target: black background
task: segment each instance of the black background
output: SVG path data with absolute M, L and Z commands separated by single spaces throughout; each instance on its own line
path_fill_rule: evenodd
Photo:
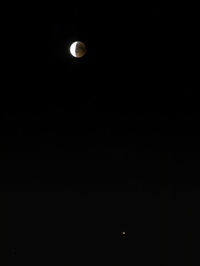
M 51 12 L 47 7 L 44 12 L 35 7 L 20 13 L 10 12 L 10 20 L 4 21 L 2 59 L 3 68 L 0 153 L 2 168 L 6 167 L 6 185 L 2 186 L 7 199 L 9 247 L 9 256 L 11 265 L 22 264 L 48 263 L 77 265 L 81 263 L 115 265 L 126 265 L 153 263 L 157 265 L 190 264 L 195 256 L 198 201 L 199 188 L 197 184 L 199 159 L 199 122 L 197 71 L 197 35 L 195 10 L 188 7 L 166 6 L 162 7 L 123 5 L 115 3 L 114 7 L 101 4 L 84 5 L 62 7 Z M 71 57 L 68 50 L 70 43 L 77 40 L 85 41 L 88 51 L 85 57 L 78 59 Z M 128 232 L 124 238 L 121 234 L 122 230 Z
M 3 67 L 2 106 L 1 155 L 2 162 L 11 169 L 19 169 L 21 177 L 27 176 L 44 181 L 47 175 L 51 182 L 55 182 L 55 172 L 60 171 L 56 178 L 67 175 L 66 166 L 76 165 L 74 169 L 80 169 L 86 165 L 101 165 L 100 169 L 108 163 L 117 166 L 128 163 L 137 174 L 145 178 L 150 175 L 159 179 L 168 171 L 171 175 L 182 176 L 193 170 L 193 177 L 198 168 L 196 163 L 199 159 L 198 128 L 199 110 L 198 106 L 197 57 L 196 11 L 188 7 L 167 6 L 158 8 L 147 6 L 125 6 L 118 4 L 114 7 L 102 5 L 90 6 L 82 4 L 79 8 L 72 6 L 60 8 L 64 13 L 46 11 L 45 20 L 41 9 L 21 14 L 11 23 L 6 23 L 2 35 L 5 46 L 3 57 Z M 77 60 L 70 56 L 68 49 L 71 42 L 80 39 L 86 43 L 88 52 L 84 58 Z M 53 13 L 57 18 L 58 24 L 49 23 Z M 32 18 L 37 14 L 37 20 Z
M 91 266 L 94 262 L 98 265 L 102 264 L 129 265 L 136 263 L 140 265 L 149 262 L 159 265 L 175 265 L 179 263 L 187 266 L 197 260 L 198 248 L 198 237 L 197 230 L 199 222 L 198 216 L 199 194 L 199 189 L 194 187 L 182 184 L 163 186 L 148 184 L 143 184 L 135 182 L 132 186 L 123 184 L 72 185 L 68 186 L 58 185 L 15 185 L 7 187 L 8 218 L 9 216 L 8 229 L 9 265 L 27 264 L 32 265 L 39 261 L 43 263 L 53 263 L 77 265 L 86 261 Z M 125 236 L 121 235 L 123 231 L 127 232 Z

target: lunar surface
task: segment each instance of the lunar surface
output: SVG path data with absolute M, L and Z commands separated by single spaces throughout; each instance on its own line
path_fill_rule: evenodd
M 83 42 L 79 41 L 77 41 L 73 43 L 72 44 L 70 47 L 70 51 L 71 55 L 77 58 L 79 58 L 83 57 L 86 53 L 87 49 L 86 51 L 86 46 Z

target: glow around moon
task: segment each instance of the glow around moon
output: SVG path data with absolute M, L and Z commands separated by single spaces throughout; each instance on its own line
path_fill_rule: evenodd
M 75 41 L 77 42 L 72 43 L 70 47 L 70 52 L 73 57 L 79 58 L 83 57 L 86 53 L 86 47 L 84 43 L 79 41 Z

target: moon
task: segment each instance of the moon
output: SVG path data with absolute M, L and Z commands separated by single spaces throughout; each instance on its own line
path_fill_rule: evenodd
M 86 46 L 83 42 L 79 41 L 75 41 L 77 42 L 73 42 L 70 47 L 70 52 L 73 57 L 79 58 L 83 57 L 86 53 L 87 49 L 86 51 Z

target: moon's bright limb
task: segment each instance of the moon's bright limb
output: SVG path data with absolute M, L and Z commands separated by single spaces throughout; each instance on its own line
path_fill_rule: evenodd
M 73 55 L 71 56 L 77 57 L 76 54 L 76 46 L 78 42 L 76 42 L 72 43 L 72 45 L 70 47 L 70 53 Z

